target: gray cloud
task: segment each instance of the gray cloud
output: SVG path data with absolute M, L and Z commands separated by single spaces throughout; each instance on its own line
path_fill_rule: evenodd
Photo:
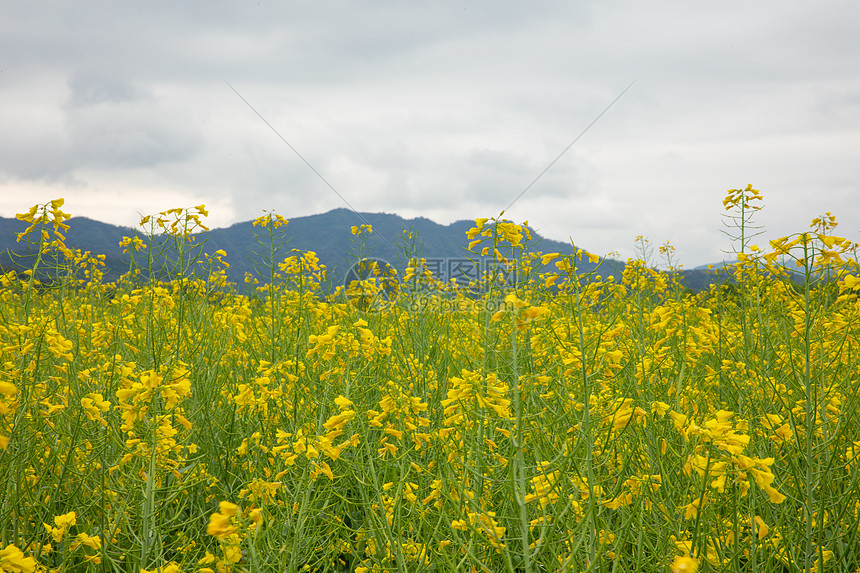
M 153 167 L 166 162 L 182 162 L 188 160 L 200 149 L 202 142 L 192 119 L 181 110 L 159 101 L 150 91 L 114 72 L 75 71 L 69 80 L 69 94 L 65 108 L 65 122 L 70 144 L 69 153 L 74 159 L 73 164 L 78 167 L 93 167 L 112 170 Z
M 184 162 L 201 149 L 202 141 L 190 119 L 177 110 L 158 105 L 154 101 L 117 99 L 94 101 L 109 94 L 107 87 L 102 91 L 88 92 L 85 96 L 95 103 L 80 104 L 82 98 L 73 96 L 72 101 L 78 105 L 70 105 L 66 114 L 66 128 L 70 142 L 69 153 L 73 158 L 73 165 L 79 167 L 93 167 L 107 169 L 121 169 L 153 167 L 166 162 Z M 123 98 L 125 94 L 112 93 L 112 97 Z
M 265 207 L 292 217 L 331 209 L 345 204 L 221 82 L 226 78 L 357 209 L 434 217 L 443 222 L 497 214 L 635 77 L 639 82 L 509 212 L 558 239 L 568 238 L 597 251 L 630 246 L 638 233 L 675 243 L 681 260 L 691 266 L 720 257 L 719 204 L 725 189 L 753 182 L 768 198 L 768 225 L 776 234 L 804 228 L 813 215 L 828 210 L 838 214 L 848 235 L 860 228 L 860 193 L 855 149 L 860 145 L 860 88 L 853 72 L 860 66 L 860 5 L 853 0 L 765 3 L 730 1 L 705 5 L 660 0 L 647 4 L 626 0 L 591 2 L 484 0 L 466 3 L 329 2 L 158 1 L 135 5 L 98 0 L 29 2 L 10 0 L 0 23 L 0 206 L 3 215 L 24 207 L 14 190 L 19 183 L 53 196 L 93 198 L 120 190 L 140 196 L 202 199 L 228 207 L 233 221 L 255 218 Z M 151 212 L 174 206 L 152 204 Z
M 78 70 L 73 73 L 68 81 L 69 93 L 67 104 L 69 108 L 93 107 L 102 104 L 117 104 L 144 101 L 152 102 L 153 98 L 150 92 L 122 77 L 115 71 L 108 73 L 103 72 L 99 73 L 86 70 Z
M 91 168 L 113 170 L 148 168 L 165 163 L 186 161 L 195 155 L 204 145 L 193 117 L 179 106 L 159 100 L 152 92 L 114 73 L 83 71 L 73 71 L 68 79 L 66 98 L 54 97 L 55 103 L 48 101 L 34 103 L 16 102 L 19 109 L 30 109 L 31 116 L 8 117 L 0 119 L 0 124 L 6 123 L 6 132 L 16 134 L 0 143 L 0 150 L 5 151 L 0 159 L 0 170 L 8 177 L 82 184 L 78 171 Z

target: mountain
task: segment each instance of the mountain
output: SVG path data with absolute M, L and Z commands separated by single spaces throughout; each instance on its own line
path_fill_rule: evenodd
M 476 258 L 466 251 L 467 239 L 466 232 L 475 225 L 473 221 L 458 221 L 448 225 L 441 225 L 423 217 L 408 219 L 385 213 L 357 213 L 340 207 L 327 213 L 291 219 L 286 227 L 281 228 L 283 244 L 276 261 L 291 255 L 290 250 L 314 251 L 327 269 L 329 279 L 335 287 L 342 283 L 351 266 L 365 256 L 383 260 L 402 272 L 406 266 L 408 254 L 425 258 L 441 279 L 462 278 L 475 270 L 468 258 Z M 194 243 L 200 247 L 196 253 L 202 260 L 204 252 L 212 256 L 217 250 L 224 250 L 228 255 L 223 259 L 231 264 L 227 271 L 230 282 L 242 285 L 246 272 L 257 275 L 255 264 L 262 250 L 258 237 L 268 242 L 268 229 L 244 221 L 228 227 L 194 234 Z M 66 223 L 71 226 L 65 234 L 67 247 L 105 255 L 105 278 L 110 282 L 129 269 L 129 259 L 118 244 L 125 237 L 139 236 L 149 243 L 148 238 L 135 229 L 107 224 L 82 217 L 74 217 Z M 0 218 L 0 266 L 7 268 L 26 267 L 26 246 L 16 242 L 16 235 L 27 227 L 27 223 L 9 218 Z M 573 254 L 574 248 L 569 244 L 543 238 L 532 231 L 532 241 L 527 241 L 530 252 Z M 358 242 L 350 227 L 363 224 L 372 224 L 373 232 L 366 240 L 364 253 L 358 253 Z M 625 264 L 609 259 L 600 261 L 600 274 L 620 277 Z M 157 235 L 155 242 L 159 249 L 164 249 L 168 259 L 176 257 L 167 237 Z M 404 231 L 411 232 L 416 239 L 412 249 L 405 247 Z M 597 266 L 584 259 L 579 272 L 589 272 Z

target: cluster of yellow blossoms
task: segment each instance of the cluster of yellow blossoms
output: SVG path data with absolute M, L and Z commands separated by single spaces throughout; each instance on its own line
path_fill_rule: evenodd
M 860 402 L 856 399 L 860 368 L 860 280 L 852 241 L 831 235 L 837 223 L 830 213 L 814 220 L 811 231 L 772 241 L 768 253 L 748 243 L 746 233 L 726 283 L 696 294 L 643 260 L 632 260 L 616 275 L 597 257 L 579 248 L 562 253 L 531 253 L 531 230 L 500 217 L 478 219 L 467 234 L 468 250 L 495 263 L 471 285 L 439 284 L 417 255 L 380 305 L 358 304 L 343 293 L 324 293 L 325 268 L 315 253 L 278 250 L 288 221 L 271 212 L 253 222 L 266 263 L 245 295 L 223 281 L 229 253 L 208 254 L 209 275 L 199 280 L 183 273 L 194 262 L 178 256 L 164 265 L 177 275 L 145 280 L 133 271 L 115 283 L 103 284 L 98 256 L 65 248 L 63 233 L 67 219 L 60 199 L 18 215 L 30 227 L 19 239 L 30 245 L 35 268 L 0 275 L 0 480 L 5 485 L 0 497 L 0 572 L 112 570 L 211 573 L 257 570 L 382 572 L 391 570 L 546 571 L 860 570 L 856 537 L 860 527 Z M 128 257 L 152 254 L 153 239 L 186 245 L 207 214 L 204 205 L 143 218 L 151 235 L 123 240 Z M 760 208 L 761 194 L 750 186 L 729 192 L 723 205 L 743 225 Z M 356 241 L 366 241 L 373 229 L 363 224 L 352 229 Z M 404 303 L 417 294 L 427 294 L 419 306 Z

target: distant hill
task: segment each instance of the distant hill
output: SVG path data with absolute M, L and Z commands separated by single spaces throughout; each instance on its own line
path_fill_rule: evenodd
M 475 223 L 467 220 L 441 225 L 423 217 L 406 219 L 390 213 L 357 213 L 340 207 L 327 213 L 290 219 L 283 236 L 285 243 L 279 254 L 278 261 L 290 255 L 289 250 L 314 251 L 327 269 L 329 279 L 334 286 L 342 283 L 350 267 L 358 261 L 357 242 L 350 229 L 354 226 L 370 223 L 375 231 L 367 240 L 365 255 L 384 260 L 402 272 L 407 262 L 403 246 L 403 231 L 411 231 L 417 239 L 418 255 L 425 258 L 443 280 L 455 278 L 456 268 L 468 267 L 467 257 L 474 258 L 465 248 L 468 242 L 466 233 Z M 67 222 L 71 227 L 66 233 L 66 246 L 105 255 L 106 262 L 105 279 L 111 282 L 129 269 L 129 260 L 118 245 L 124 237 L 137 235 L 143 237 L 138 230 L 104 223 L 83 217 L 76 217 Z M 201 246 L 201 253 L 212 255 L 218 250 L 226 251 L 225 261 L 229 262 L 228 279 L 241 286 L 246 272 L 256 275 L 254 251 L 261 252 L 255 234 L 264 234 L 264 230 L 249 221 L 195 235 L 195 242 Z M 10 268 L 27 263 L 27 259 L 15 258 L 27 252 L 23 244 L 16 242 L 16 235 L 27 227 L 26 223 L 10 218 L 0 218 L 0 267 Z M 572 254 L 574 249 L 570 244 L 543 238 L 533 231 L 528 247 L 531 252 Z M 708 287 L 714 280 L 714 273 L 701 269 L 682 272 L 682 282 L 689 288 L 697 291 Z M 600 274 L 620 278 L 625 263 L 610 259 L 600 261 Z M 596 267 L 584 260 L 580 271 L 587 272 Z
M 411 231 L 416 238 L 417 253 L 440 271 L 440 278 L 451 279 L 455 267 L 462 267 L 472 255 L 465 250 L 468 241 L 465 233 L 474 225 L 474 221 L 458 221 L 448 225 L 441 225 L 425 218 L 405 219 L 397 215 L 381 213 L 358 213 L 342 208 L 323 214 L 292 218 L 284 231 L 285 243 L 279 254 L 279 261 L 290 254 L 289 250 L 314 251 L 327 269 L 330 280 L 335 284 L 341 284 L 349 268 L 359 260 L 357 242 L 350 227 L 370 223 L 374 231 L 366 241 L 364 255 L 383 260 L 402 271 L 406 267 L 407 257 L 403 247 L 403 231 Z M 106 280 L 114 280 L 129 268 L 129 260 L 118 245 L 124 236 L 144 236 L 133 228 L 116 226 L 76 216 L 69 221 L 70 229 L 65 233 L 67 247 L 106 255 Z M 218 249 L 227 252 L 225 259 L 230 265 L 228 276 L 231 282 L 242 284 L 246 271 L 256 275 L 253 252 L 261 252 L 255 234 L 264 235 L 268 232 L 249 221 L 195 235 L 195 242 L 211 257 Z M 16 242 L 16 235 L 26 228 L 26 223 L 10 218 L 0 218 L 0 266 L 14 269 L 17 259 L 9 254 L 23 255 L 27 252 L 24 245 Z M 569 244 L 542 238 L 534 232 L 528 248 L 532 251 L 555 252 L 571 254 L 575 249 Z M 625 264 L 608 259 L 602 262 L 601 274 L 619 276 Z M 584 261 L 581 270 L 587 272 L 596 266 Z

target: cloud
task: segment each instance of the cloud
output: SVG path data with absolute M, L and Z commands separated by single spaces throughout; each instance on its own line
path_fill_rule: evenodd
M 71 109 L 93 107 L 103 104 L 118 104 L 145 101 L 150 102 L 154 99 L 151 93 L 119 75 L 116 71 L 109 73 L 103 72 L 99 73 L 87 70 L 78 70 L 73 73 L 68 81 L 69 95 L 66 106 Z
M 235 221 L 256 218 L 264 207 L 292 217 L 346 206 L 223 82 L 226 78 L 354 208 L 426 216 L 445 222 L 498 214 L 635 77 L 638 83 L 511 208 L 510 214 L 563 241 L 569 236 L 598 252 L 627 245 L 641 232 L 657 243 L 670 239 L 683 261 L 698 264 L 719 255 L 719 207 L 725 189 L 754 183 L 768 199 L 768 225 L 780 231 L 805 227 L 813 215 L 833 210 L 848 229 L 860 229 L 860 205 L 855 152 L 860 131 L 860 89 L 852 73 L 860 63 L 860 5 L 853 0 L 753 4 L 736 0 L 707 5 L 609 0 L 602 2 L 483 0 L 468 3 L 302 2 L 152 1 L 143 6 L 97 0 L 49 2 L 50 10 L 27 1 L 11 0 L 0 25 L 0 103 L 8 113 L 0 114 L 0 195 L 13 196 L 19 183 L 34 195 L 79 197 L 91 206 L 99 194 L 127 193 L 139 211 L 148 200 L 155 212 L 186 198 L 223 207 Z
M 70 78 L 65 121 L 70 144 L 69 153 L 74 157 L 73 164 L 80 167 L 93 167 L 106 169 L 150 168 L 166 162 L 184 162 L 202 148 L 202 140 L 190 116 L 179 107 L 159 99 L 153 93 L 115 72 L 75 71 Z
M 184 125 L 181 113 L 145 104 L 134 105 L 106 103 L 86 108 L 74 108 L 69 111 L 66 118 L 67 131 L 70 142 L 69 153 L 74 157 L 71 163 L 76 167 L 95 167 L 105 169 L 136 169 L 154 167 L 165 162 L 181 162 L 190 158 L 200 149 L 202 142 L 192 126 Z
M 183 107 L 157 97 L 149 90 L 119 76 L 103 73 L 73 72 L 68 82 L 68 96 L 61 106 L 48 101 L 29 105 L 19 101 L 20 109 L 30 109 L 32 113 L 5 120 L 10 132 L 23 134 L 16 141 L 6 140 L 0 147 L 5 152 L 0 159 L 0 172 L 11 178 L 52 181 L 75 185 L 82 184 L 79 173 L 86 169 L 120 170 L 153 168 L 162 164 L 187 161 L 202 149 L 204 142 L 193 118 L 183 111 Z

